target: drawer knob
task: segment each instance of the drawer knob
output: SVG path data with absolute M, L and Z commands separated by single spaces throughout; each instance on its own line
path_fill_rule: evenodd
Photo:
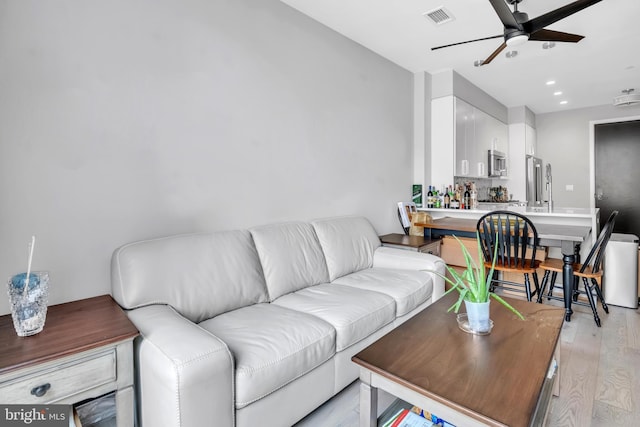
M 47 383 L 42 385 L 35 387 L 31 390 L 31 394 L 36 396 L 37 397 L 41 397 L 45 395 L 50 388 L 51 387 L 50 383 Z

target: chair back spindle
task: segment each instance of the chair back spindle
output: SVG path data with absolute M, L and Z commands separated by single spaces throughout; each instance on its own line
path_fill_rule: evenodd
M 616 218 L 619 212 L 616 210 L 611 213 L 599 235 L 597 240 L 590 251 L 579 272 L 584 273 L 590 267 L 592 273 L 597 273 L 601 270 L 604 256 L 605 250 L 614 228 Z

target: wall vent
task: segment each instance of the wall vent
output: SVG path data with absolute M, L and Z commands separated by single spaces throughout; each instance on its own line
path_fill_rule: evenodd
M 430 21 L 437 25 L 441 25 L 448 22 L 452 21 L 456 18 L 447 10 L 442 6 L 427 12 L 422 15 L 427 17 Z

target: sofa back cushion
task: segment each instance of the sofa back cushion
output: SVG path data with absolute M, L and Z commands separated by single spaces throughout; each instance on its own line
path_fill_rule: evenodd
M 130 309 L 152 304 L 168 304 L 184 316 L 195 323 L 247 305 L 268 301 L 268 296 L 258 256 L 249 230 L 175 236 L 132 243 L 118 248 L 111 257 L 112 295 L 123 308 Z
M 324 256 L 313 227 L 309 223 L 296 222 L 291 223 L 268 225 L 250 229 L 256 246 L 262 266 L 269 294 L 271 300 L 306 287 L 328 282 L 329 277 Z
M 325 256 L 331 281 L 343 276 L 373 266 L 373 255 L 376 249 L 381 246 L 380 240 L 374 228 L 366 218 L 351 216 L 316 220 L 312 222 Z

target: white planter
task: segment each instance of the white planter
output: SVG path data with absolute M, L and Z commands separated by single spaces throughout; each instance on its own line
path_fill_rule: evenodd
M 490 313 L 490 301 L 482 303 L 471 302 L 464 300 L 470 329 L 475 332 L 482 333 L 487 333 L 491 330 Z

